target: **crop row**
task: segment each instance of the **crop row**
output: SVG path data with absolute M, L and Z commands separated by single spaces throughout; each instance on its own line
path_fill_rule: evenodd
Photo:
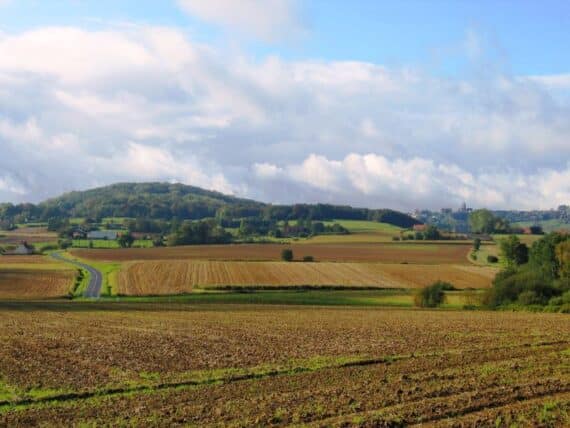
M 83 423 L 130 423 L 144 425 L 224 425 L 237 426 L 303 424 L 312 423 L 325 426 L 354 424 L 376 426 L 430 422 L 445 422 L 452 418 L 469 418 L 471 414 L 490 408 L 507 408 L 525 401 L 542 399 L 546 403 L 553 397 L 570 393 L 570 373 L 568 343 L 536 345 L 508 349 L 470 350 L 439 355 L 429 355 L 375 362 L 371 364 L 326 368 L 314 371 L 281 375 L 271 375 L 249 380 L 216 383 L 197 387 L 182 387 L 138 394 L 119 394 L 25 406 L 18 410 L 4 411 L 0 420 L 9 425 L 47 421 L 63 425 Z

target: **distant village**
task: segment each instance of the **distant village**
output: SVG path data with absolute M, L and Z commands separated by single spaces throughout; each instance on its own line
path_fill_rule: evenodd
M 520 228 L 520 233 L 525 233 L 529 234 L 533 233 L 532 226 L 542 226 L 546 222 L 553 222 L 558 223 L 563 227 L 570 228 L 570 205 L 560 205 L 557 209 L 545 210 L 520 211 L 514 210 L 492 210 L 493 214 L 506 220 L 511 224 L 516 223 L 524 223 Z M 459 233 L 467 233 L 469 229 L 468 219 L 471 212 L 473 212 L 473 208 L 468 207 L 467 203 L 463 202 L 460 207 L 456 209 L 450 208 L 442 208 L 438 211 L 423 209 L 416 209 L 408 214 L 422 223 L 434 225 L 442 230 Z

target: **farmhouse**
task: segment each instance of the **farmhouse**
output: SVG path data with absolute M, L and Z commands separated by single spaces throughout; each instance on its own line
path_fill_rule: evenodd
M 425 224 L 417 224 L 413 225 L 413 231 L 418 232 L 425 232 L 427 229 L 427 225 Z
M 106 231 L 92 231 L 87 233 L 87 239 L 96 240 L 116 240 L 118 235 L 117 231 L 108 230 Z

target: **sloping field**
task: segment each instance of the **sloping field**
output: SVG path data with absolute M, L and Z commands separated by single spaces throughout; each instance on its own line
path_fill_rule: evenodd
M 300 259 L 304 256 L 313 256 L 318 261 L 355 262 L 409 263 L 432 264 L 470 264 L 466 257 L 471 248 L 471 244 L 417 244 L 413 243 L 407 244 L 398 243 L 372 244 L 346 243 L 344 244 L 294 244 L 290 246 L 275 244 L 200 245 L 192 246 L 153 248 L 149 249 L 139 248 L 108 250 L 75 249 L 71 251 L 74 256 L 85 259 L 104 261 L 165 260 L 180 260 L 191 259 L 198 260 L 275 261 L 280 260 L 282 250 L 286 248 L 293 248 L 295 259 Z
M 74 272 L 66 265 L 58 262 L 46 256 L 0 256 L 0 299 L 27 299 L 61 297 L 67 295 L 73 284 Z
M 53 260 L 46 257 L 37 255 L 29 256 L 24 256 L 0 255 L 0 269 L 5 266 L 16 264 L 21 265 L 42 265 L 53 264 L 54 262 Z
M 57 234 L 54 232 L 50 232 L 44 227 L 38 227 L 36 228 L 33 227 L 29 228 L 19 228 L 13 231 L 0 231 L 0 244 L 18 244 L 22 241 L 25 241 L 31 244 L 41 242 L 57 240 Z
M 570 322 L 567 315 L 494 312 L 379 310 L 344 308 L 240 306 L 223 307 L 140 304 L 45 304 L 20 307 L 13 305 L 0 308 L 0 426 L 286 426 L 405 426 L 417 424 L 449 426 L 566 426 L 570 425 Z
M 458 288 L 488 288 L 496 271 L 490 268 L 448 265 L 443 266 L 431 265 L 413 265 L 366 263 L 334 263 L 330 262 L 314 263 L 258 262 L 189 261 L 146 261 L 131 263 L 125 266 L 119 275 L 118 293 L 124 295 L 162 295 L 187 293 L 198 287 L 203 288 L 217 288 L 226 286 L 261 287 L 273 286 L 277 287 L 292 286 L 338 286 L 392 288 L 413 288 L 425 286 L 439 279 L 451 282 Z

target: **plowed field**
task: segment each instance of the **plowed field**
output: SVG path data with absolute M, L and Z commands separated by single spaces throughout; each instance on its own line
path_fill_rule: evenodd
M 335 286 L 393 288 L 413 288 L 425 286 L 437 280 L 444 280 L 452 283 L 458 288 L 488 288 L 496 272 L 493 268 L 447 265 L 416 265 L 365 263 L 334 263 L 330 262 L 316 263 L 258 262 L 187 261 L 146 261 L 127 264 L 119 275 L 118 293 L 124 295 L 161 295 L 187 293 L 198 287 L 205 288 L 212 288 L 228 286 L 249 287 L 326 286 Z
M 143 249 L 136 248 L 132 249 L 101 250 L 77 249 L 71 251 L 75 256 L 86 259 L 102 261 L 164 260 L 179 260 L 192 259 L 196 260 L 275 261 L 281 259 L 281 251 L 285 248 L 292 248 L 296 259 L 310 255 L 319 261 L 372 262 L 398 263 L 443 264 L 468 264 L 467 255 L 471 248 L 471 244 L 394 244 L 390 243 L 382 244 L 360 244 L 356 243 L 336 244 L 306 244 L 288 246 L 277 244 L 209 245 L 205 246 L 201 245 L 192 246 Z
M 158 426 L 256 426 L 299 424 L 313 426 L 398 426 L 415 424 L 489 426 L 567 426 L 570 422 L 570 320 L 567 315 L 491 312 L 460 312 L 246 306 L 221 307 L 138 304 L 39 303 L 31 305 L 3 304 L 0 325 L 0 426 L 50 425 L 54 426 L 99 425 Z

